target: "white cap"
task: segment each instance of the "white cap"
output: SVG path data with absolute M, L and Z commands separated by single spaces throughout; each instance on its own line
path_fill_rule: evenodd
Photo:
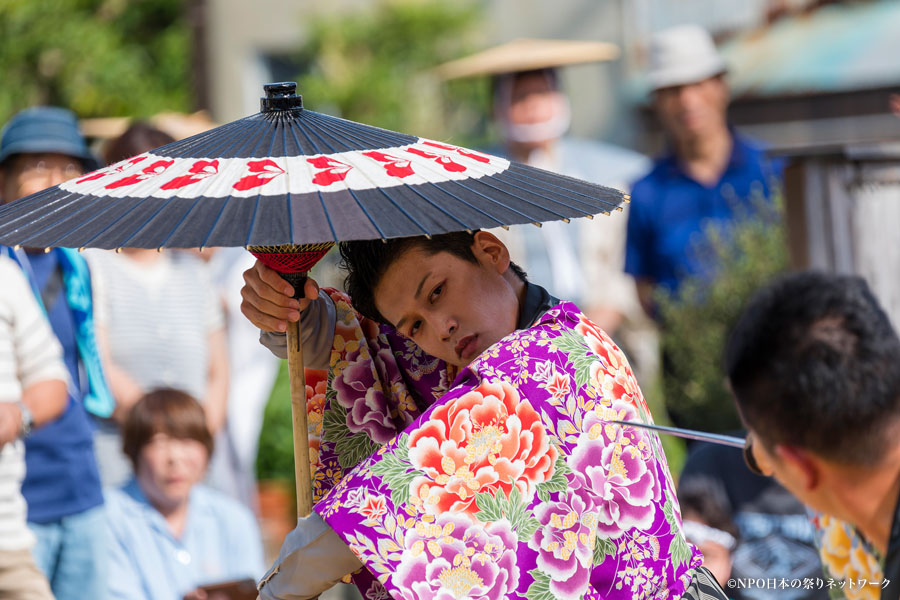
M 655 33 L 651 36 L 649 47 L 649 80 L 651 88 L 655 90 L 666 87 L 695 83 L 726 72 L 726 65 L 716 48 L 711 36 L 705 29 L 697 25 L 682 25 Z

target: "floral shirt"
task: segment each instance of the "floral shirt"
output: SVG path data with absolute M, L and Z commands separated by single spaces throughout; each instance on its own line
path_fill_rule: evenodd
M 878 600 L 882 594 L 882 582 L 884 577 L 881 559 L 878 552 L 861 536 L 853 526 L 839 519 L 823 514 L 817 514 L 813 520 L 816 531 L 817 543 L 830 596 L 835 599 L 862 600 Z
M 657 436 L 644 430 L 609 424 L 608 420 L 652 419 L 622 351 L 571 303 L 561 303 L 544 314 L 533 327 L 514 332 L 484 352 L 452 382 L 447 366 L 390 330 L 358 317 L 343 294 L 332 292 L 338 318 L 329 371 L 307 374 L 316 510 L 367 567 L 352 577 L 366 599 L 504 599 L 679 598 L 702 561 L 699 551 L 684 539 L 674 486 Z

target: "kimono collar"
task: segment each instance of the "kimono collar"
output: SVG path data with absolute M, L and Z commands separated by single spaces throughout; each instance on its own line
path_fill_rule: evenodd
M 520 329 L 526 329 L 530 327 L 547 311 L 551 308 L 559 304 L 559 300 L 550 295 L 545 288 L 526 281 L 525 299 L 520 309 L 519 318 L 515 328 Z

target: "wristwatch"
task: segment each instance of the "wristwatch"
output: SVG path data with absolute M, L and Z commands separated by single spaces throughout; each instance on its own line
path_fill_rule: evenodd
M 33 413 L 31 411 L 23 401 L 19 400 L 16 403 L 20 411 L 21 419 L 21 432 L 19 436 L 20 439 L 27 438 L 32 432 L 34 421 Z

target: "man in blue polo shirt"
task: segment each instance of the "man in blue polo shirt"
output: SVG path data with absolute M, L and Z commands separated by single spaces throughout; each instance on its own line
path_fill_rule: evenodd
M 36 561 L 47 577 L 57 600 L 104 597 L 106 585 L 106 530 L 100 481 L 93 449 L 92 427 L 88 412 L 98 416 L 109 416 L 114 405 L 102 373 L 93 330 L 90 279 L 86 264 L 76 251 L 65 249 L 16 249 L 0 246 L 0 252 L 10 257 L 20 265 L 62 346 L 70 380 L 68 405 L 62 416 L 30 434 L 25 441 L 26 475 L 22 490 L 28 506 L 28 522 L 37 539 L 34 551 Z M 61 108 L 38 107 L 21 111 L 9 121 L 0 138 L 0 203 L 10 202 L 82 174 L 97 166 L 80 134 L 74 114 Z
M 627 230 L 625 271 L 635 277 L 641 302 L 648 314 L 655 314 L 652 297 L 657 285 L 674 294 L 685 276 L 705 274 L 713 265 L 704 264 L 700 247 L 706 226 L 731 222 L 737 214 L 753 214 L 756 201 L 770 198 L 780 176 L 780 167 L 769 160 L 760 148 L 728 126 L 726 115 L 730 91 L 724 78 L 725 64 L 708 33 L 698 26 L 686 25 L 656 33 L 650 43 L 650 80 L 655 110 L 668 138 L 669 151 L 655 162 L 651 171 L 634 184 Z

